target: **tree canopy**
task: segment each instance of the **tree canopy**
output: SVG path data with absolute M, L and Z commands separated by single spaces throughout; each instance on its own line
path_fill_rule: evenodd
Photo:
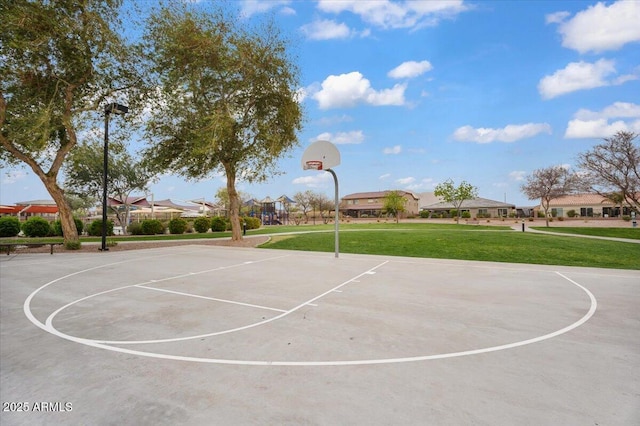
M 160 9 L 151 16 L 144 39 L 151 75 L 155 77 L 159 90 L 147 128 L 147 137 L 152 141 L 145 152 L 148 161 L 156 170 L 173 172 L 192 179 L 203 179 L 222 169 L 226 175 L 233 239 L 242 239 L 239 217 L 240 204 L 235 182 L 240 178 L 248 182 L 263 181 L 276 172 L 276 161 L 297 144 L 297 131 L 301 128 L 302 110 L 297 100 L 298 68 L 288 54 L 289 44 L 274 25 L 268 23 L 259 28 L 249 28 L 223 12 L 208 13 L 192 10 L 186 5 L 176 5 Z
M 578 160 L 578 166 L 585 172 L 580 178 L 588 189 L 606 197 L 617 203 L 627 202 L 635 212 L 640 213 L 640 148 L 636 141 L 638 134 L 622 131 L 609 138 L 605 138 L 603 143 L 597 145 L 591 150 L 579 155 Z
M 476 198 L 478 193 L 476 187 L 465 181 L 463 181 L 456 187 L 453 181 L 450 179 L 437 185 L 434 190 L 434 195 L 442 198 L 445 202 L 453 204 L 453 205 L 457 211 L 457 220 L 459 220 L 461 214 L 460 207 L 465 200 L 470 200 Z
M 546 222 L 546 226 L 549 226 L 548 211 L 551 200 L 571 193 L 576 187 L 576 175 L 572 174 L 563 166 L 553 166 L 546 168 L 538 169 L 528 176 L 525 183 L 520 187 L 524 194 L 531 200 L 540 199 L 545 214 Z
M 78 142 L 80 130 L 86 129 L 86 124 L 97 117 L 101 106 L 107 99 L 135 88 L 135 58 L 130 55 L 130 50 L 118 35 L 119 21 L 118 16 L 121 0 L 45 1 L 13 0 L 0 5 L 3 29 L 0 33 L 0 128 L 0 162 L 7 164 L 25 164 L 39 177 L 58 206 L 65 243 L 77 243 L 78 236 L 70 207 L 57 180 L 65 159 Z
M 393 214 L 396 220 L 396 223 L 399 223 L 399 214 L 405 211 L 405 207 L 407 201 L 400 191 L 389 191 L 384 198 L 384 203 L 383 210 L 389 214 Z

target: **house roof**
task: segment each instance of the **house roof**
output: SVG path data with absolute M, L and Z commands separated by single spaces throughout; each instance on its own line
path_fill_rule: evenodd
M 464 200 L 459 208 L 467 209 L 474 208 L 506 208 L 515 209 L 515 205 L 513 204 L 492 200 L 484 198 L 479 197 L 469 200 Z M 436 203 L 429 205 L 421 207 L 422 209 L 429 210 L 441 210 L 452 209 L 456 208 L 452 203 L 448 203 L 443 201 L 443 202 Z
M 389 194 L 393 190 L 384 190 L 386 191 L 367 192 L 355 193 L 347 195 L 341 198 L 344 200 L 357 199 L 363 199 L 367 198 L 370 199 L 383 198 Z M 414 194 L 410 192 L 401 190 L 396 191 L 402 195 L 408 195 L 412 197 L 416 200 L 419 198 Z
M 614 206 L 614 202 L 601 195 L 594 193 L 586 193 L 582 194 L 573 194 L 560 197 L 550 200 L 550 206 L 573 206 L 596 205 L 602 204 Z
M 55 201 L 51 200 L 31 200 L 29 201 L 24 201 L 16 202 L 15 204 L 19 206 L 37 205 L 44 206 L 54 206 L 56 205 Z

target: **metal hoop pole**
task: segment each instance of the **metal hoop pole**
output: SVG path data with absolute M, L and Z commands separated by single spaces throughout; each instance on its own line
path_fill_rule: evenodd
M 326 171 L 331 173 L 333 177 L 335 186 L 335 220 L 334 218 L 335 226 L 335 257 L 338 258 L 339 256 L 339 194 L 338 179 L 336 173 L 331 169 L 326 169 Z

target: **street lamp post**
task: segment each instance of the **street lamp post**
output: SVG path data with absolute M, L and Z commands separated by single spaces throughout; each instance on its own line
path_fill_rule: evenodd
M 104 138 L 103 161 L 103 186 L 102 209 L 102 238 L 100 251 L 108 251 L 108 247 L 106 245 L 107 223 L 107 190 L 108 168 L 108 136 L 109 116 L 111 113 L 118 114 L 124 114 L 128 112 L 128 107 L 117 103 L 110 103 L 105 108 L 105 125 Z

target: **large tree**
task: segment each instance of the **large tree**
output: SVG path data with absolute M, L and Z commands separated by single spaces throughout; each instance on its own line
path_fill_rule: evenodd
M 226 176 L 233 240 L 243 239 L 239 217 L 240 202 L 235 182 L 240 178 L 248 182 L 263 181 L 275 173 L 277 160 L 297 144 L 297 131 L 301 129 L 302 111 L 297 99 L 299 72 L 288 51 L 290 45 L 273 24 L 252 27 L 221 10 L 211 13 L 200 12 L 188 5 L 174 3 L 171 7 L 162 9 L 152 14 L 144 37 L 152 74 L 156 77 L 160 95 L 153 107 L 154 113 L 148 123 L 148 137 L 152 141 L 146 153 L 149 163 L 159 170 L 174 172 L 191 179 L 203 179 L 222 169 Z
M 569 172 L 566 167 L 558 165 L 546 168 L 538 169 L 526 178 L 526 182 L 521 187 L 522 192 L 531 200 L 540 199 L 542 208 L 543 208 L 546 220 L 546 226 L 549 227 L 549 216 L 548 212 L 551 200 L 569 194 L 575 190 L 577 182 L 576 175 Z
M 434 195 L 441 198 L 446 202 L 452 204 L 457 211 L 456 220 L 459 224 L 459 220 L 461 215 L 461 206 L 464 201 L 473 199 L 477 197 L 478 191 L 476 187 L 465 181 L 462 181 L 457 187 L 451 179 L 437 185 L 434 190 Z
M 146 192 L 149 182 L 155 177 L 144 166 L 141 162 L 134 158 L 127 150 L 125 146 L 119 143 L 110 144 L 109 150 L 107 186 L 110 196 L 123 202 L 123 209 L 112 208 L 122 228 L 126 233 L 131 205 L 127 201 L 128 197 L 135 191 Z M 65 187 L 68 193 L 87 198 L 92 197 L 99 198 L 103 187 L 103 155 L 102 144 L 96 141 L 81 143 L 71 153 L 68 157 L 65 170 Z
M 65 243 L 69 247 L 77 246 L 79 240 L 71 209 L 58 182 L 58 176 L 65 159 L 78 142 L 78 133 L 89 120 L 96 117 L 100 106 L 126 88 L 132 87 L 129 72 L 137 69 L 128 55 L 129 51 L 119 36 L 118 9 L 122 0 L 80 0 L 74 1 L 10 0 L 1 2 L 2 29 L 0 39 L 0 163 L 12 166 L 20 164 L 28 166 L 41 180 L 58 207 Z
M 407 200 L 404 196 L 402 192 L 398 191 L 390 191 L 384 196 L 383 203 L 384 201 L 383 210 L 388 214 L 393 214 L 396 220 L 396 223 L 399 223 L 399 217 L 401 213 L 405 211 L 406 207 Z
M 586 188 L 613 200 L 616 204 L 626 202 L 635 212 L 640 213 L 640 147 L 636 141 L 638 134 L 622 131 L 609 138 L 604 138 L 604 143 L 598 144 L 591 150 L 579 155 L 578 160 L 578 165 L 584 172 L 581 176 L 581 180 Z

